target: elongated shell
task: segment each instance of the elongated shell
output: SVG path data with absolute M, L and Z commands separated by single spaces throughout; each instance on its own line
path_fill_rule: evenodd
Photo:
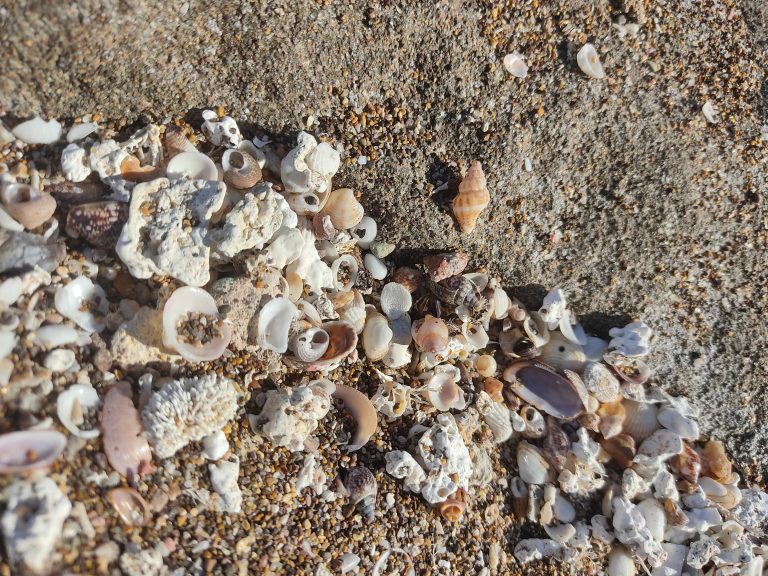
M 347 451 L 356 451 L 366 444 L 377 428 L 377 413 L 376 409 L 368 397 L 358 390 L 337 382 L 333 397 L 342 401 L 346 410 L 350 413 L 357 423 L 356 429 L 351 439 L 351 443 L 346 448 Z
M 152 456 L 148 442 L 145 437 L 143 427 L 140 416 L 133 403 L 131 386 L 128 382 L 122 381 L 112 386 L 105 397 L 101 420 L 104 450 L 108 460 L 114 469 L 124 476 L 128 476 L 140 472 L 151 463 Z
M 343 230 L 350 229 L 358 225 L 361 221 L 364 215 L 364 209 L 362 205 L 355 197 L 352 189 L 348 188 L 341 188 L 330 193 L 327 203 L 323 209 L 323 213 L 329 216 L 334 227 L 338 230 Z
M 658 408 L 655 404 L 638 402 L 628 399 L 624 399 L 623 404 L 625 415 L 622 427 L 622 432 L 633 437 L 638 444 L 650 436 L 661 427 L 657 419 Z
M 106 201 L 83 204 L 74 206 L 68 211 L 65 229 L 68 235 L 74 238 L 82 238 L 94 246 L 100 248 L 114 248 L 115 244 L 128 217 L 128 203 L 114 201 Z
M 484 391 L 477 396 L 476 408 L 481 415 L 493 434 L 494 438 L 494 442 L 499 443 L 504 442 L 510 438 L 513 432 L 509 409 L 502 403 L 494 401 L 489 394 Z
M 548 341 L 542 348 L 538 360 L 558 370 L 570 370 L 575 372 L 579 372 L 583 369 L 586 357 L 581 346 L 567 339 L 560 332 L 552 331 Z
M 490 197 L 485 176 L 480 161 L 474 160 L 459 187 L 459 192 L 453 201 L 453 212 L 462 233 L 467 234 L 472 232 L 482 211 L 490 204 Z
M 388 352 L 393 336 L 393 332 L 389 325 L 387 318 L 383 315 L 375 311 L 371 311 L 368 315 L 362 335 L 362 342 L 367 358 L 372 361 L 377 361 L 382 359 Z
M 449 335 L 447 326 L 444 321 L 428 314 L 423 320 L 415 322 L 412 326 L 412 333 L 415 344 L 420 351 L 431 353 L 437 353 L 445 348 L 448 342 Z
M 14 474 L 51 466 L 66 447 L 66 437 L 58 432 L 45 430 L 30 430 L 26 431 L 12 432 L 0 435 L 0 474 Z
M 330 336 L 323 328 L 313 327 L 298 334 L 290 341 L 290 348 L 298 359 L 303 362 L 313 362 L 321 358 L 328 349 L 330 341 Z
M 577 55 L 577 63 L 580 69 L 589 77 L 595 79 L 601 79 L 606 77 L 598 54 L 595 48 L 592 44 L 586 43 L 579 51 Z
M 561 472 L 564 468 L 571 445 L 570 440 L 561 427 L 556 419 L 551 417 L 547 417 L 547 433 L 543 443 L 542 452 L 549 462 L 557 472 Z
M 148 523 L 152 515 L 149 506 L 142 496 L 135 489 L 122 487 L 111 490 L 108 494 L 108 499 L 116 511 L 123 523 L 130 526 L 143 526 Z
M 242 190 L 250 188 L 262 180 L 262 171 L 257 160 L 245 151 L 234 149 L 229 149 L 224 152 L 221 160 L 224 173 L 223 176 L 225 182 L 234 188 Z
M 517 457 L 518 471 L 520 478 L 528 484 L 534 484 L 538 485 L 550 482 L 554 479 L 554 473 L 550 465 L 544 457 L 540 450 L 526 441 L 522 441 L 518 444 L 517 453 Z
M 520 361 L 511 365 L 504 371 L 503 379 L 511 384 L 510 389 L 525 401 L 539 409 L 557 418 L 566 419 L 575 418 L 584 411 L 585 407 L 582 399 L 583 395 L 573 380 L 560 375 L 546 365 L 532 361 Z
M 27 184 L 14 183 L 7 184 L 0 189 L 0 198 L 6 211 L 26 229 L 34 229 L 46 222 L 55 213 L 57 202 L 51 195 L 43 192 Z

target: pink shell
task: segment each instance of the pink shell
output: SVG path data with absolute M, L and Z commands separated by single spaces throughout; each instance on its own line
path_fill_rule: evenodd
M 105 397 L 101 423 L 103 434 L 104 451 L 111 466 L 122 475 L 126 476 L 144 471 L 151 462 L 152 457 L 150 448 L 145 436 L 139 414 L 133 403 L 131 386 L 128 382 L 122 381 L 112 386 Z
M 0 474 L 6 474 L 19 473 L 50 466 L 63 451 L 67 441 L 64 435 L 56 431 L 31 430 L 7 433 L 0 436 Z

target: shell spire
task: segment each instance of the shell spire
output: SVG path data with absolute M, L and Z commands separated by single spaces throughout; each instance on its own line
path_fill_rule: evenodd
M 490 204 L 490 197 L 485 176 L 480 161 L 474 160 L 459 187 L 459 193 L 453 201 L 453 211 L 462 233 L 467 234 L 471 233 L 475 226 L 480 213 Z

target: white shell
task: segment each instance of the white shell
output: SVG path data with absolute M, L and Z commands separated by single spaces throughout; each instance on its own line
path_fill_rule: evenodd
M 243 139 L 235 120 L 229 116 L 224 116 L 219 121 L 217 113 L 212 110 L 205 110 L 202 114 L 204 121 L 201 129 L 208 141 L 215 146 L 237 147 Z
M 666 526 L 666 514 L 663 505 L 657 500 L 653 498 L 648 498 L 637 504 L 637 509 L 644 517 L 646 525 L 650 532 L 652 537 L 658 542 L 664 541 L 664 533 Z
M 677 409 L 670 406 L 663 406 L 658 412 L 657 417 L 658 421 L 663 427 L 676 433 L 685 439 L 692 440 L 698 439 L 699 435 L 699 426 L 694 420 L 681 414 Z
M 533 406 L 527 405 L 520 410 L 520 415 L 526 423 L 525 429 L 521 434 L 526 438 L 542 438 L 546 435 L 547 429 L 543 415 Z
M 614 402 L 620 398 L 619 382 L 617 378 L 608 367 L 601 363 L 593 362 L 588 362 L 583 370 L 582 377 L 587 390 L 601 403 Z
M 203 453 L 206 458 L 210 460 L 219 460 L 228 452 L 230 447 L 225 434 L 220 430 L 202 439 L 203 449 Z
M 386 266 L 383 261 L 372 254 L 370 252 L 364 256 L 364 264 L 366 269 L 375 280 L 383 280 L 386 276 L 388 271 Z
M 352 325 L 358 335 L 362 332 L 366 321 L 367 313 L 365 307 L 365 303 L 361 293 L 357 290 L 353 290 L 354 294 L 353 300 L 344 307 L 339 313 L 340 319 Z
M 289 193 L 286 195 L 286 199 L 291 209 L 298 214 L 303 215 L 315 214 L 319 212 L 322 206 L 322 200 L 318 194 L 311 192 L 304 192 L 302 193 Z
M 56 293 L 54 302 L 57 311 L 77 324 L 87 332 L 101 332 L 106 326 L 105 317 L 108 311 L 108 303 L 105 292 L 100 286 L 96 285 L 87 277 L 80 276 L 68 284 L 59 288 Z M 95 305 L 98 316 L 89 311 L 83 311 L 82 307 L 90 308 Z
M 580 69 L 589 77 L 595 79 L 601 79 L 606 77 L 598 54 L 595 48 L 592 44 L 586 43 L 579 51 L 577 55 L 577 63 Z
M 21 278 L 17 276 L 15 276 L 0 282 L 0 303 L 6 307 L 12 306 L 23 293 L 23 282 Z
M 544 530 L 550 538 L 559 543 L 564 544 L 570 540 L 576 533 L 575 527 L 572 524 L 568 523 L 567 524 L 555 525 L 548 525 L 544 526 Z
M 462 333 L 466 340 L 471 350 L 479 350 L 485 348 L 489 342 L 489 337 L 482 325 L 466 322 L 462 324 Z
M 357 245 L 361 248 L 367 250 L 375 239 L 378 231 L 377 224 L 370 216 L 364 216 L 359 223 L 350 230 L 352 237 L 357 240 Z
M 362 344 L 368 359 L 372 361 L 378 361 L 385 357 L 389 349 L 393 336 L 393 332 L 389 326 L 387 318 L 376 311 L 372 311 L 368 315 L 362 334 Z
M 218 180 L 219 176 L 217 168 L 213 161 L 206 155 L 202 153 L 189 151 L 180 153 L 171 158 L 167 165 L 166 172 L 169 179 L 189 178 L 190 179 Z
M 638 456 L 643 455 L 658 461 L 664 461 L 679 453 L 683 450 L 683 442 L 681 437 L 677 434 L 669 430 L 663 429 L 659 429 L 640 444 L 636 458 L 637 462 Z
M 13 135 L 18 139 L 27 144 L 50 144 L 60 140 L 62 133 L 62 127 L 60 123 L 54 119 L 46 121 L 39 117 L 36 117 L 19 124 L 12 130 Z
M 522 55 L 516 52 L 504 55 L 503 61 L 503 65 L 506 71 L 513 75 L 513 76 L 521 79 L 526 78 L 528 71 L 528 67 Z
M 287 351 L 289 332 L 292 323 L 298 311 L 295 305 L 288 298 L 280 297 L 271 300 L 260 310 L 258 320 L 258 332 L 257 339 L 259 347 L 283 354 Z
M 57 415 L 63 426 L 75 436 L 86 439 L 90 439 L 98 437 L 100 433 L 98 423 L 93 429 L 87 430 L 80 429 L 78 425 L 82 423 L 83 419 L 82 415 L 85 409 L 94 409 L 101 403 L 98 394 L 94 388 L 88 385 L 76 384 L 71 386 L 57 397 Z
M 508 295 L 504 289 L 497 286 L 494 290 L 492 300 L 492 308 L 493 312 L 492 317 L 496 319 L 503 319 L 507 317 L 509 308 L 511 301 Z
M 74 182 L 80 182 L 86 179 L 90 175 L 91 171 L 88 154 L 85 149 L 74 142 L 65 147 L 61 155 L 61 165 L 64 176 L 67 180 Z
M 702 112 L 706 119 L 708 123 L 713 124 L 718 124 L 719 120 L 717 113 L 711 101 L 708 99 L 702 107 Z
M 608 568 L 605 576 L 634 576 L 637 574 L 632 554 L 624 546 L 618 545 L 614 545 L 609 554 Z
M 62 324 L 58 325 L 52 325 L 40 327 L 35 332 L 35 340 L 37 344 L 44 348 L 55 348 L 77 342 L 80 337 L 80 333 L 71 326 Z
M 550 466 L 539 449 L 526 441 L 522 441 L 518 444 L 517 453 L 518 473 L 522 480 L 529 484 L 544 484 L 554 479 L 554 473 Z
M 541 314 L 537 312 L 531 312 L 525 319 L 523 322 L 523 328 L 526 334 L 536 347 L 540 349 L 549 342 L 550 336 L 549 329 Z
M 463 276 L 469 280 L 477 287 L 478 291 L 482 293 L 488 285 L 489 281 L 489 275 L 484 273 L 478 272 L 469 273 L 463 274 Z
M 542 354 L 536 359 L 558 370 L 570 370 L 574 372 L 580 373 L 583 369 L 586 358 L 584 354 L 583 349 L 580 345 L 569 340 L 560 333 L 556 331 L 549 332 L 549 339 L 547 343 L 540 348 Z
M 380 303 L 382 312 L 391 320 L 395 320 L 399 318 L 410 310 L 412 305 L 412 299 L 411 294 L 406 287 L 399 283 L 395 282 L 389 282 L 382 288 Z
M 76 357 L 74 351 L 67 349 L 57 349 L 48 353 L 43 361 L 43 365 L 48 369 L 55 373 L 65 372 L 71 368 L 75 363 Z
M 485 354 L 478 357 L 475 361 L 475 368 L 481 377 L 494 377 L 497 370 L 497 363 L 493 356 Z
M 454 374 L 450 372 L 440 372 L 432 375 L 427 382 L 423 390 L 427 399 L 434 407 L 443 412 L 453 409 L 461 410 L 465 408 L 466 404 L 464 393 L 460 386 L 455 382 Z
M 382 360 L 382 363 L 386 366 L 393 369 L 402 367 L 410 363 L 412 359 L 412 354 L 410 350 L 410 346 L 396 343 L 393 342 L 388 352 Z
M 179 321 L 191 313 L 198 313 L 219 318 L 219 313 L 214 298 L 207 292 L 200 288 L 185 286 L 176 290 L 166 302 L 163 309 L 163 345 L 179 353 L 182 357 L 191 362 L 209 361 L 218 358 L 224 353 L 232 335 L 232 330 L 229 322 L 224 321 L 220 328 L 221 336 L 199 346 L 179 340 L 177 329 Z
M 24 226 L 13 218 L 1 204 L 0 206 L 0 227 L 10 231 L 18 232 L 24 230 Z M 2 183 L 0 181 L 0 187 L 2 187 Z
M 320 142 L 306 157 L 306 164 L 309 169 L 326 177 L 330 177 L 336 174 L 340 167 L 341 159 L 339 152 L 334 149 L 328 142 Z
M 494 442 L 499 443 L 504 442 L 510 438 L 513 432 L 513 426 L 510 417 L 510 411 L 503 403 L 494 401 L 484 390 L 478 394 L 476 408 L 483 418 L 485 422 L 491 430 L 494 436 Z
M 354 286 L 359 274 L 359 268 L 357 260 L 351 254 L 344 254 L 335 260 L 332 265 L 331 269 L 333 276 L 333 285 L 336 290 L 343 292 L 348 292 Z M 344 282 L 339 276 L 340 271 L 346 272 L 347 277 Z
M 290 340 L 290 345 L 291 349 L 299 360 L 303 362 L 313 362 L 321 358 L 328 348 L 330 340 L 328 333 L 324 330 L 317 327 L 313 327 L 298 334 Z
M 623 402 L 625 410 L 625 418 L 622 427 L 622 432 L 628 434 L 633 437 L 638 444 L 653 434 L 660 426 L 657 417 L 658 409 L 655 404 L 637 402 L 626 398 Z
M 72 143 L 82 139 L 88 136 L 98 130 L 98 125 L 93 122 L 86 122 L 88 123 L 75 124 L 71 127 L 66 136 L 67 142 Z

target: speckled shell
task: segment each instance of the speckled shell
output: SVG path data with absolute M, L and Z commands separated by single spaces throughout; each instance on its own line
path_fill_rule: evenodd
M 550 334 L 548 342 L 542 348 L 538 360 L 558 370 L 570 370 L 575 372 L 579 372 L 583 369 L 586 357 L 581 346 L 567 339 L 559 332 L 553 330 Z
M 446 347 L 449 335 L 447 326 L 444 321 L 428 314 L 422 321 L 413 322 L 412 333 L 414 341 L 418 349 L 425 352 L 434 353 L 438 352 Z
M 356 507 L 359 512 L 363 515 L 368 523 L 374 522 L 375 514 L 375 507 L 378 488 L 377 482 L 371 471 L 367 468 L 360 466 L 348 470 L 343 484 L 349 493 L 349 502 Z
M 223 180 L 233 188 L 241 190 L 251 188 L 257 183 L 262 180 L 262 171 L 257 160 L 244 151 L 233 149 L 227 149 L 222 156 Z
M 409 267 L 401 267 L 396 269 L 395 269 L 392 275 L 392 280 L 401 284 L 412 293 L 422 286 L 423 282 L 423 276 L 417 269 Z
M 142 496 L 135 489 L 122 487 L 111 490 L 108 494 L 107 498 L 114 508 L 124 524 L 131 526 L 143 526 L 147 524 L 151 518 L 151 512 L 149 506 Z
M 0 198 L 6 211 L 26 229 L 33 229 L 42 225 L 54 214 L 57 204 L 55 199 L 50 194 L 42 192 L 33 187 L 26 184 L 13 183 L 7 184 L 0 189 Z
M 480 161 L 474 160 L 459 187 L 459 192 L 453 201 L 453 212 L 462 233 L 467 234 L 471 233 L 474 229 L 481 212 L 490 204 L 490 197 L 485 176 Z
M 78 205 L 71 207 L 67 215 L 66 231 L 71 237 L 82 238 L 92 245 L 99 248 L 113 248 L 128 217 L 128 204 L 114 201 L 106 201 Z
M 621 432 L 631 435 L 638 443 L 647 438 L 654 432 L 661 427 L 657 419 L 658 407 L 654 404 L 637 402 L 629 399 L 624 399 L 623 404 L 625 411 L 625 416 Z
M 468 495 L 463 489 L 459 488 L 444 501 L 438 504 L 438 509 L 442 517 L 450 522 L 455 523 L 459 522 L 463 516 L 468 504 Z
M 360 223 L 364 215 L 364 209 L 362 205 L 355 197 L 352 189 L 348 188 L 341 188 L 330 193 L 326 204 L 321 212 L 330 216 L 333 226 L 338 230 L 344 230 L 352 228 Z
M 701 459 L 699 455 L 688 443 L 684 442 L 682 452 L 672 457 L 670 461 L 670 468 L 684 479 L 692 484 L 697 484 L 701 471 Z
M 145 436 L 139 413 L 133 404 L 131 387 L 128 382 L 122 381 L 112 386 L 106 395 L 101 418 L 104 450 L 109 462 L 116 471 L 125 476 L 133 475 L 139 472 L 151 463 L 152 456 L 148 442 Z

